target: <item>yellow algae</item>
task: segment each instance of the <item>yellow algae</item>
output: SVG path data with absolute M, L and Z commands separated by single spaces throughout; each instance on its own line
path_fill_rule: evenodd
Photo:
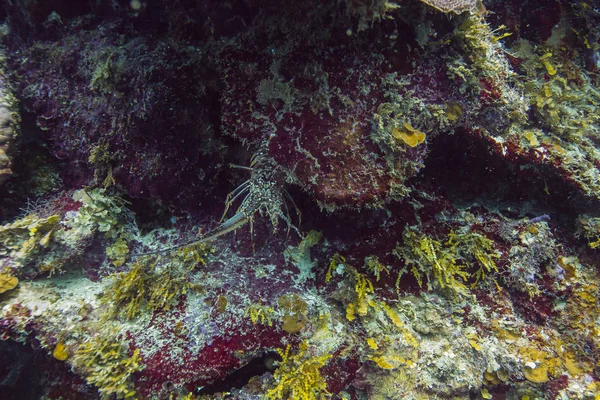
M 369 256 L 365 258 L 365 268 L 369 271 L 375 276 L 377 281 L 380 281 L 381 272 L 386 272 L 388 275 L 390 272 L 389 267 L 383 264 L 379 261 L 378 257 L 374 256 Z
M 579 365 L 579 363 L 575 360 L 575 356 L 572 354 L 566 354 L 563 361 L 565 367 L 572 376 L 582 375 L 580 374 L 584 373 L 584 371 Z
M 346 309 L 346 317 L 348 321 L 353 321 L 355 318 L 355 307 L 354 303 L 349 303 Z
M 297 399 L 316 400 L 322 398 L 322 395 L 328 394 L 326 382 L 320 371 L 330 358 L 332 354 L 325 354 L 318 356 L 314 355 L 310 352 L 307 344 L 304 342 L 300 344 L 298 353 L 294 355 L 290 355 L 290 346 L 288 345 L 285 351 L 280 349 L 276 349 L 282 359 L 279 363 L 279 366 L 273 375 L 276 386 L 266 392 L 266 399 L 274 400 L 289 399 Z
M 217 312 L 222 313 L 226 311 L 228 302 L 227 297 L 223 295 L 220 295 L 217 300 L 216 304 L 216 308 Z
M 371 349 L 376 350 L 378 349 L 378 346 L 374 339 L 370 338 L 368 338 L 367 341 L 367 343 Z
M 556 75 L 557 72 L 555 67 L 550 62 L 549 58 L 552 57 L 552 53 L 547 53 L 540 57 L 540 60 L 546 69 L 547 73 L 551 76 Z
M 17 286 L 19 281 L 18 278 L 9 273 L 0 273 L 0 293 L 3 293 L 13 289 Z
M 370 359 L 375 362 L 380 368 L 390 370 L 397 368 L 399 366 L 408 363 L 405 359 L 399 356 L 378 356 Z
M 484 374 L 484 380 L 488 383 L 493 384 L 491 385 L 499 384 L 501 381 L 498 376 L 497 372 L 490 372 L 486 371 Z
M 473 339 L 469 339 L 469 343 L 474 349 L 478 351 L 482 351 L 482 350 L 481 346 L 477 343 L 477 341 Z
M 55 348 L 53 352 L 53 357 L 58 360 L 61 361 L 65 361 L 68 357 L 69 355 L 64 344 L 62 342 L 58 342 L 55 347 Z
M 393 128 L 392 135 L 398 140 L 402 141 L 411 147 L 415 147 L 425 141 L 426 135 L 422 132 L 414 128 L 408 123 L 404 123 L 403 128 Z
M 458 103 L 453 102 L 446 104 L 445 111 L 446 118 L 452 123 L 454 123 L 460 119 L 462 117 L 463 113 L 463 109 L 461 105 Z
M 535 368 L 525 367 L 524 371 L 524 375 L 526 379 L 532 382 L 537 383 L 544 383 L 549 381 L 548 372 L 548 368 L 543 365 L 539 365 Z
M 529 130 L 524 132 L 524 136 L 532 147 L 536 147 L 540 144 L 534 131 Z
M 253 303 L 246 307 L 244 317 L 249 317 L 254 325 L 255 324 L 259 323 L 263 325 L 273 326 L 273 315 L 275 314 L 275 310 L 271 307 L 267 305 L 263 305 L 261 299 L 257 303 Z
M 302 330 L 308 321 L 307 315 L 308 313 L 308 305 L 301 297 L 294 293 L 281 296 L 278 300 L 278 304 L 279 310 L 283 313 L 282 322 L 283 322 L 282 329 L 288 333 L 296 333 Z

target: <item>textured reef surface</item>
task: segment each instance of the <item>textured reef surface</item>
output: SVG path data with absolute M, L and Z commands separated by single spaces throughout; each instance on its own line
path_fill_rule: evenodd
M 0 0 L 0 399 L 497 399 L 600 399 L 600 2 L 567 0 L 230 0 L 118 1 Z

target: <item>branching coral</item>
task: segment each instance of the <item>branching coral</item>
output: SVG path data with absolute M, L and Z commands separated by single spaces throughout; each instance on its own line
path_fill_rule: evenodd
M 390 271 L 390 267 L 382 264 L 376 256 L 369 256 L 365 258 L 365 265 L 366 269 L 372 273 L 375 277 L 377 281 L 379 281 L 382 271 L 389 275 Z
M 346 316 L 349 321 L 353 321 L 355 319 L 355 315 L 363 316 L 367 315 L 370 303 L 370 294 L 374 294 L 374 289 L 372 283 L 365 275 L 353 270 L 355 282 L 355 293 L 356 297 L 354 301 L 348 304 L 346 310 Z
M 465 282 L 469 275 L 464 266 L 458 263 L 453 253 L 445 251 L 442 242 L 423 235 L 420 236 L 412 230 L 408 229 L 404 231 L 404 241 L 408 246 L 407 251 L 403 253 L 405 261 L 411 266 L 411 271 L 421 287 L 423 283 L 423 273 L 427 278 L 428 284 L 430 291 L 433 287 L 432 285 L 434 280 L 441 289 L 448 289 L 456 293 L 465 293 L 467 288 Z
M 428 289 L 432 289 L 434 283 L 442 289 L 448 290 L 455 294 L 464 294 L 467 290 L 466 281 L 471 277 L 475 278 L 474 286 L 491 272 L 498 270 L 494 260 L 499 257 L 493 246 L 493 241 L 477 233 L 472 232 L 462 233 L 451 232 L 445 242 L 440 241 L 423 234 L 419 234 L 410 227 L 404 230 L 404 246 L 396 248 L 395 253 L 398 257 L 403 258 L 420 285 L 423 285 L 423 274 L 427 277 Z M 474 273 L 468 273 L 469 263 L 480 266 Z
M 327 393 L 327 384 L 321 373 L 320 369 L 325 366 L 331 356 L 330 354 L 324 354 L 320 356 L 313 356 L 308 351 L 308 345 L 304 342 L 300 344 L 298 353 L 290 356 L 290 345 L 285 350 L 277 349 L 282 359 L 278 368 L 273 375 L 277 385 L 266 393 L 266 398 L 270 400 L 290 399 L 291 400 L 315 400 L 319 399 L 321 394 Z
M 381 322 L 383 331 L 387 330 L 391 333 L 396 333 L 400 332 L 404 343 L 415 348 L 418 346 L 417 341 L 405 324 L 399 314 L 383 300 L 376 298 L 372 282 L 363 274 L 357 271 L 355 267 L 347 263 L 346 259 L 337 252 L 331 260 L 326 279 L 328 283 L 331 279 L 331 275 L 334 269 L 338 272 L 345 271 L 348 281 L 352 282 L 354 290 L 346 306 L 346 319 L 349 321 L 354 321 L 360 316 L 360 323 L 364 324 L 368 320 L 377 320 Z
M 192 286 L 186 275 L 188 271 L 205 262 L 204 258 L 210 249 L 202 243 L 177 250 L 173 255 L 169 257 L 168 264 L 164 265 L 164 259 L 159 256 L 138 258 L 130 267 L 128 272 L 119 273 L 111 277 L 113 281 L 107 290 L 103 298 L 104 302 L 110 305 L 109 314 L 113 316 L 119 316 L 128 319 L 133 319 L 145 307 L 151 310 L 160 310 L 169 309 L 172 304 L 180 295 L 184 294 Z

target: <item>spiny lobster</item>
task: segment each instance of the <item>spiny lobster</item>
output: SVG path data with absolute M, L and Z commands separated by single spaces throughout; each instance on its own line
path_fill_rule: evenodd
M 156 250 L 133 254 L 132 257 L 162 253 L 210 241 L 225 234 L 238 229 L 246 224 L 250 224 L 250 231 L 253 236 L 253 225 L 256 214 L 267 215 L 275 232 L 278 227 L 279 219 L 285 221 L 289 232 L 292 228 L 302 237 L 297 227 L 292 223 L 286 199 L 291 203 L 300 219 L 302 214 L 287 191 L 283 189 L 283 171 L 270 157 L 266 156 L 265 151 L 260 150 L 252 156 L 250 166 L 248 167 L 232 165 L 233 168 L 244 169 L 250 171 L 250 177 L 227 195 L 225 202 L 225 210 L 220 225 L 201 237 L 188 242 Z M 225 219 L 231 206 L 240 199 L 242 199 L 240 204 L 234 215 L 229 218 Z

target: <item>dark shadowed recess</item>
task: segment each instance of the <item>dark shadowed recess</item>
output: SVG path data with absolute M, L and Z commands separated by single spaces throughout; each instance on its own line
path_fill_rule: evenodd
M 0 388 L 1 398 L 5 400 L 14 399 L 37 399 L 41 397 L 43 384 L 41 371 L 34 367 L 33 354 L 24 346 L 12 341 L 0 341 Z
M 73 400 L 91 400 L 100 399 L 97 391 L 86 384 L 78 377 L 69 371 L 65 363 L 56 360 L 36 348 L 40 345 L 34 342 L 22 344 L 9 340 L 0 340 L 0 400 L 36 400 L 44 398 L 61 398 Z M 79 392 L 73 391 L 76 386 Z
M 491 210 L 499 211 L 512 218 L 523 217 L 533 217 L 548 213 L 554 221 L 569 224 L 580 214 L 600 206 L 597 201 L 584 197 L 571 183 L 567 182 L 551 169 L 540 166 L 513 163 L 493 152 L 485 141 L 475 139 L 458 130 L 454 135 L 440 135 L 429 145 L 430 153 L 425 162 L 426 166 L 414 180 L 431 182 L 432 186 L 441 188 L 446 196 L 458 207 L 483 206 Z
M 281 361 L 281 357 L 276 352 L 267 352 L 260 357 L 258 357 L 253 359 L 243 367 L 242 367 L 230 374 L 221 381 L 217 381 L 207 386 L 202 387 L 195 391 L 197 395 L 210 395 L 218 393 L 224 393 L 232 391 L 234 389 L 240 389 L 248 384 L 253 377 L 258 377 L 267 372 L 271 372 L 275 369 L 274 361 Z
M 63 163 L 54 157 L 49 148 L 48 142 L 42 139 L 41 131 L 36 125 L 36 116 L 30 113 L 26 113 L 21 110 L 22 121 L 18 141 L 17 152 L 14 157 L 12 169 L 14 174 L 5 184 L 0 186 L 0 224 L 4 224 L 14 220 L 20 215 L 24 213 L 22 209 L 25 204 L 37 200 L 37 196 L 30 192 L 31 188 L 29 184 L 34 179 L 43 179 L 39 171 L 31 167 L 34 162 L 39 169 L 47 171 L 54 168 L 58 171 Z

